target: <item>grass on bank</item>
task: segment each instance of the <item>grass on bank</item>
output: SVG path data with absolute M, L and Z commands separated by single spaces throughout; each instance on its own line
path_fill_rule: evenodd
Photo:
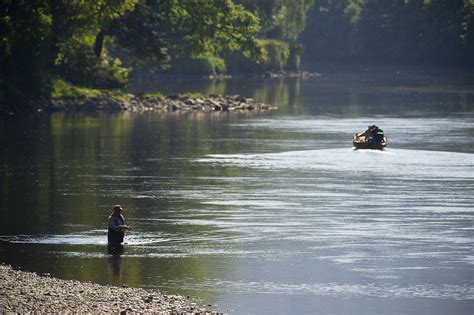
M 160 92 L 149 92 L 145 93 L 142 93 L 143 97 L 148 98 L 165 98 L 166 96 L 166 95 Z
M 78 86 L 72 84 L 63 80 L 59 79 L 55 79 L 53 82 L 51 96 L 52 99 L 70 98 L 78 98 L 101 97 L 110 97 L 114 98 L 118 100 L 125 101 L 129 99 L 131 95 L 123 91 L 118 89 L 110 90 L 102 90 L 93 88 Z
M 100 96 L 102 92 L 100 90 L 86 87 L 75 86 L 63 80 L 59 79 L 54 79 L 52 86 L 51 98 L 55 99 L 64 98 L 69 98 L 92 97 Z
M 108 89 L 104 90 L 92 88 L 87 87 L 77 86 L 65 81 L 60 79 L 53 80 L 53 86 L 51 94 L 51 99 L 72 98 L 78 98 L 101 97 L 110 97 L 122 101 L 126 101 L 130 99 L 133 95 L 125 92 L 119 89 Z M 148 92 L 139 95 L 146 98 L 150 97 L 161 98 L 165 98 L 168 96 L 161 92 Z M 182 95 L 195 99 L 203 97 L 203 93 L 191 92 L 187 92 Z
M 161 98 L 166 98 L 167 96 L 167 95 L 161 92 L 147 92 L 142 94 L 142 96 L 146 98 L 150 97 Z M 202 93 L 196 92 L 187 92 L 185 93 L 180 94 L 182 95 L 193 99 L 202 98 L 204 95 Z

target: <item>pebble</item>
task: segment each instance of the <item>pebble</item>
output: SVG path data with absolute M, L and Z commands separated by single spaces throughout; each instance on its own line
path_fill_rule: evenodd
M 0 314 L 11 313 L 100 313 L 113 313 L 117 314 L 138 313 L 185 314 L 223 314 L 215 310 L 196 306 L 196 302 L 182 296 L 164 294 L 156 290 L 147 290 L 139 288 L 128 288 L 98 285 L 93 283 L 58 279 L 50 276 L 46 277 L 29 272 L 15 270 L 6 265 L 0 265 Z

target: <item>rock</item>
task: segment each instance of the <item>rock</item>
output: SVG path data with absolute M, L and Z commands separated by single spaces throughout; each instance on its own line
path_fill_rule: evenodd
M 179 109 L 179 105 L 176 103 L 174 103 L 170 105 L 169 108 L 170 111 L 175 111 Z
M 173 95 L 168 95 L 168 99 L 173 100 L 177 100 L 181 98 L 182 96 L 179 94 L 171 94 Z
M 230 105 L 226 103 L 221 103 L 221 107 L 223 111 L 227 111 L 229 109 Z
M 186 99 L 184 102 L 185 105 L 191 106 L 196 104 L 196 102 L 194 100 L 190 99 Z
M 153 300 L 153 296 L 151 295 L 146 298 L 144 300 L 145 303 L 151 303 Z
M 249 98 L 239 95 L 230 95 L 230 96 L 215 94 L 195 98 L 179 94 L 174 94 L 164 98 L 158 97 L 145 97 L 134 95 L 128 95 L 127 99 L 118 99 L 114 98 L 112 93 L 104 92 L 102 95 L 93 97 L 53 99 L 53 100 L 40 99 L 35 102 L 31 102 L 28 107 L 33 111 L 40 113 L 45 111 L 50 112 L 58 111 L 67 112 L 95 112 L 99 111 L 110 112 L 130 111 L 135 112 L 158 111 L 170 112 L 183 111 L 203 111 L 207 112 L 220 111 L 249 110 L 273 110 L 277 107 L 255 101 L 253 98 Z

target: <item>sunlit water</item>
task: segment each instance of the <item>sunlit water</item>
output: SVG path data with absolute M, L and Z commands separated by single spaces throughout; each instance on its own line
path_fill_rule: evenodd
M 205 304 L 217 305 L 222 311 L 238 314 L 472 314 L 474 307 L 474 116 L 472 112 L 472 93 L 468 108 L 451 112 L 433 111 L 433 105 L 439 98 L 428 93 L 429 105 L 418 103 L 417 112 L 410 114 L 405 108 L 386 113 L 381 110 L 373 116 L 363 114 L 339 115 L 345 105 L 336 105 L 326 113 L 314 113 L 313 103 L 302 101 L 303 114 L 291 114 L 291 106 L 282 108 L 283 113 L 247 117 L 190 119 L 134 116 L 123 121 L 119 117 L 63 118 L 44 124 L 51 130 L 45 135 L 26 134 L 41 143 L 33 155 L 16 161 L 14 156 L 28 150 L 11 145 L 1 153 L 5 160 L 0 176 L 3 182 L 0 247 L 1 260 L 31 270 L 51 273 L 59 277 L 160 289 L 201 298 Z M 123 253 L 119 256 L 107 251 L 104 222 L 113 203 L 123 203 L 127 220 L 135 228 L 127 235 Z M 390 138 L 386 151 L 354 150 L 351 146 L 351 135 L 376 122 Z M 313 92 L 302 87 L 301 99 L 309 99 Z M 3 127 L 14 128 L 8 121 Z

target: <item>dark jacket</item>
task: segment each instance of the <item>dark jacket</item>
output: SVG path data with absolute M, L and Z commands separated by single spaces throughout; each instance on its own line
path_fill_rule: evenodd
M 124 225 L 125 225 L 125 221 L 123 216 L 120 214 L 112 213 L 108 218 L 108 243 L 111 244 L 119 244 L 123 242 L 124 238 L 124 230 L 119 226 Z

